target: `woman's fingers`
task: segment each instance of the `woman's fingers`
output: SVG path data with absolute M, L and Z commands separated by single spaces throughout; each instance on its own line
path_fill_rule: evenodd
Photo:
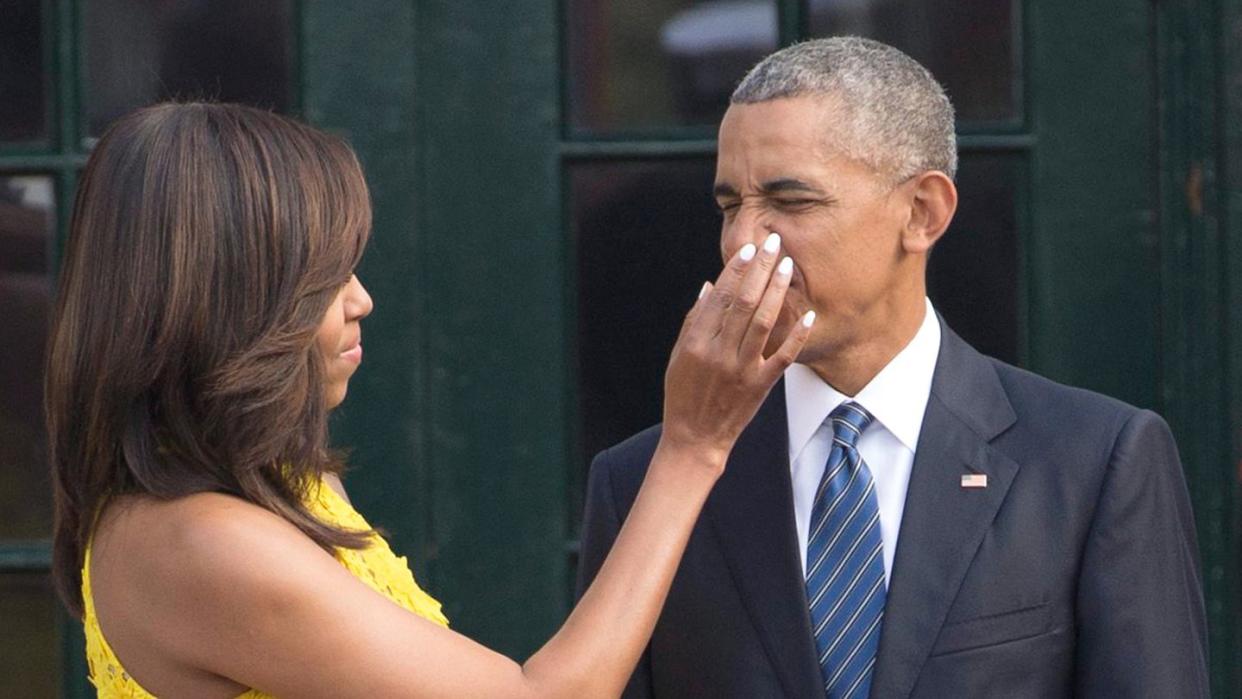
M 756 255 L 757 248 L 754 244 L 748 243 L 738 250 L 725 266 L 715 284 L 711 286 L 696 305 L 697 310 L 695 320 L 690 323 L 685 334 L 689 334 L 690 330 L 701 333 L 704 338 L 711 338 L 719 333 L 726 317 L 730 313 L 739 288 L 747 274 Z
M 810 336 L 816 317 L 815 311 L 807 311 L 794 326 L 776 352 L 762 363 L 761 378 L 768 385 L 773 384 L 780 376 L 797 358 Z
M 780 235 L 774 232 L 765 239 L 762 247 L 757 253 L 739 283 L 730 308 L 725 316 L 721 332 L 722 340 L 735 347 L 741 343 L 751 324 L 753 315 L 759 307 L 767 289 L 773 270 L 776 266 L 781 243 Z
M 712 282 L 705 282 L 701 288 L 695 302 L 690 310 L 685 317 L 678 336 L 678 343 L 686 335 L 688 330 L 694 323 L 697 316 L 701 309 L 705 304 L 704 300 L 713 288 Z
M 778 233 L 771 233 L 760 248 L 750 243 L 742 247 L 727 264 L 715 284 L 705 283 L 694 305 L 688 313 L 679 334 L 678 345 L 697 347 L 700 354 L 733 358 L 735 370 L 760 372 L 759 380 L 767 383 L 794 360 L 809 336 L 809 325 L 799 321 L 785 339 L 775 355 L 765 361 L 762 354 L 777 323 L 792 276 L 793 262 L 789 257 L 779 258 L 781 239 Z
M 771 333 L 779 318 L 786 293 L 789 287 L 793 268 L 793 260 L 789 257 L 784 257 L 777 265 L 758 304 L 751 317 L 738 349 L 739 358 L 745 362 L 762 359 L 762 351 L 766 347 Z

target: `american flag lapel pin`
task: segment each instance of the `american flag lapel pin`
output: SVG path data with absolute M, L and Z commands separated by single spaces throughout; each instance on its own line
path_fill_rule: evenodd
M 970 473 L 972 474 L 962 474 L 960 484 L 962 489 L 987 488 L 988 478 L 986 474 Z

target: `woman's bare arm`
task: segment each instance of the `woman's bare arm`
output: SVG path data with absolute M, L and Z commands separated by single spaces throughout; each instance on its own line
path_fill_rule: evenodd
M 696 519 L 738 435 L 807 338 L 810 326 L 799 323 L 771 358 L 761 356 L 788 285 L 789 272 L 775 273 L 777 251 L 759 251 L 752 261 L 736 256 L 687 317 L 666 377 L 664 432 L 637 498 L 597 578 L 558 633 L 523 665 L 405 611 L 371 590 L 280 517 L 225 495 L 202 495 L 166 504 L 158 534 L 143 515 L 117 518 L 107 539 L 127 552 L 150 547 L 148 563 L 133 569 L 111 569 L 112 593 L 99 608 L 101 622 L 126 668 L 153 693 L 182 694 L 177 668 L 206 673 L 280 696 L 547 697 L 619 696 L 652 631 Z

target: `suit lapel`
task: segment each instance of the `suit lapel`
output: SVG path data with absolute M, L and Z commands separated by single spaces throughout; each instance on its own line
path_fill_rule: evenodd
M 784 389 L 783 381 L 777 385 L 735 445 L 726 470 L 706 505 L 722 552 L 761 641 L 788 695 L 795 697 L 824 697 L 810 626 L 793 512 Z
M 893 567 L 872 688 L 872 697 L 905 697 L 910 694 L 972 560 L 994 518 L 1017 471 L 1019 465 L 990 447 L 988 442 L 1014 423 L 1016 417 L 991 363 L 968 346 L 942 323 L 942 344 L 910 480 Z M 961 488 L 961 476 L 974 473 L 987 475 L 987 488 Z

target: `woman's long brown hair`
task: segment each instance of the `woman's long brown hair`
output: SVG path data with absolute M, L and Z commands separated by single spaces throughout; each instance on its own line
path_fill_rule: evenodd
M 324 548 L 365 546 L 367 533 L 338 529 L 315 518 L 303 505 L 307 489 L 326 471 L 339 471 L 340 463 L 328 450 L 323 363 L 314 338 L 323 315 L 359 260 L 371 227 L 369 194 L 356 156 L 341 140 L 273 113 L 236 105 L 187 103 L 148 107 L 119 119 L 99 141 L 87 164 L 76 197 L 50 338 L 46 380 L 46 409 L 55 495 L 53 574 L 60 596 L 79 617 L 82 613 L 81 568 L 96 517 L 109 497 L 138 492 L 166 500 L 205 491 L 233 494 L 282 516 Z

